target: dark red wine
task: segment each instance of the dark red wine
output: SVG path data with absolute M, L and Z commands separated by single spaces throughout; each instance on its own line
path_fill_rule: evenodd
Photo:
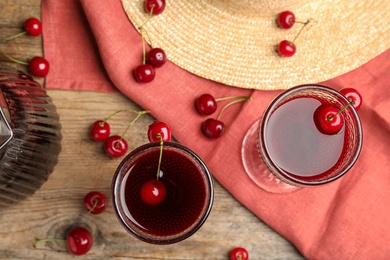
M 288 101 L 277 108 L 270 117 L 268 123 L 265 137 L 265 141 L 269 155 L 277 166 L 278 165 L 286 174 L 290 174 L 297 178 L 310 179 L 315 179 L 325 174 L 337 164 L 342 157 L 345 137 L 345 125 L 338 134 L 332 135 L 322 134 L 316 127 L 315 122 L 314 111 L 324 102 L 318 98 L 308 97 L 300 97 Z
M 121 187 L 119 192 L 121 197 L 124 216 L 120 216 L 139 236 L 143 235 L 164 238 L 177 236 L 178 234 L 190 232 L 192 234 L 194 228 L 198 229 L 203 222 L 211 207 L 212 197 L 211 177 L 208 172 L 204 164 L 187 151 L 182 150 L 168 145 L 164 145 L 161 167 L 161 172 L 159 180 L 164 183 L 167 190 L 167 196 L 161 204 L 157 205 L 150 205 L 145 203 L 140 196 L 140 191 L 143 184 L 152 179 L 157 177 L 157 169 L 160 151 L 158 146 L 159 145 L 145 149 L 139 149 L 123 171 L 123 177 Z

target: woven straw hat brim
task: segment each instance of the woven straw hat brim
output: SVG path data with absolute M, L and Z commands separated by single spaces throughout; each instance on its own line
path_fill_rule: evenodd
M 312 1 L 290 0 L 271 1 L 253 0 L 167 0 L 165 10 L 159 15 L 152 17 L 144 27 L 153 46 L 163 48 L 169 60 L 178 66 L 201 77 L 235 87 L 266 90 L 287 89 L 297 85 L 324 81 L 355 69 L 386 50 L 390 47 L 390 3 L 386 0 L 369 1 L 347 0 L 316 0 Z M 290 9 L 295 15 L 297 20 L 302 21 L 313 20 L 302 31 L 298 38 L 294 41 L 297 50 L 294 56 L 288 58 L 280 56 L 276 51 L 276 46 L 283 40 L 293 41 L 303 24 L 296 23 L 290 30 L 278 28 L 275 21 L 278 13 Z M 147 20 L 148 16 L 144 9 L 144 0 L 121 0 L 124 9 L 130 21 L 137 29 Z

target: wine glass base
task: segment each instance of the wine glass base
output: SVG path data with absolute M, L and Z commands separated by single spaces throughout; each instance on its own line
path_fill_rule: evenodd
M 301 189 L 301 187 L 290 185 L 282 181 L 275 176 L 269 169 L 262 159 L 258 149 L 258 131 L 259 127 L 260 119 L 251 125 L 245 136 L 243 140 L 241 152 L 243 165 L 248 175 L 253 182 L 258 186 L 267 192 L 281 194 L 286 193 L 290 193 Z

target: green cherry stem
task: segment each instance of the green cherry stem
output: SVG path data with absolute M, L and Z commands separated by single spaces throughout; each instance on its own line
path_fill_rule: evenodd
M 91 213 L 96 207 L 99 201 L 97 200 L 99 199 L 95 199 L 94 202 L 93 207 L 86 213 L 87 215 L 91 214 Z
M 355 103 L 355 101 L 353 100 L 351 101 L 346 105 L 339 110 L 336 114 L 332 115 L 327 118 L 329 121 L 333 120 L 333 118 L 337 116 L 349 107 L 354 105 Z
M 119 145 L 120 142 L 128 130 L 140 117 L 141 116 L 147 113 L 149 113 L 149 111 L 148 110 L 144 110 L 142 111 L 136 111 L 137 115 L 130 123 L 122 134 L 120 139 L 119 139 L 120 141 L 115 144 L 118 145 Z M 134 112 L 134 110 L 133 110 L 129 110 L 127 111 Z
M 22 32 L 21 32 L 15 35 L 8 37 L 4 39 L 3 40 L 4 43 L 10 40 L 21 36 L 26 34 L 28 32 L 24 31 Z
M 225 96 L 227 97 L 215 98 L 216 103 L 217 102 L 231 99 L 237 99 L 248 98 L 245 96 Z
M 249 101 L 253 100 L 253 97 L 252 96 L 246 97 L 248 96 L 243 96 L 239 98 L 230 102 L 223 107 L 217 117 L 216 120 L 219 120 L 222 114 L 226 109 L 232 105 L 237 103 L 242 102 L 249 100 Z
M 22 61 L 16 59 L 7 54 L 2 50 L 0 48 L 0 51 L 5 57 L 14 62 L 22 65 L 29 65 L 29 63 Z
M 153 16 L 153 11 L 155 6 L 153 3 L 151 6 L 151 9 L 149 13 L 148 17 L 144 23 L 140 26 L 137 28 L 142 29 L 143 27 L 144 26 L 145 26 Z
M 67 241 L 65 239 L 57 238 L 47 238 L 45 239 L 39 239 L 33 242 L 33 247 L 36 247 L 37 244 L 47 242 L 63 242 Z
M 162 135 L 159 132 L 158 134 L 157 132 L 156 137 L 160 139 L 160 149 L 158 165 L 157 172 L 157 180 L 159 180 L 161 167 L 162 158 L 163 150 L 163 144 L 164 144 Z
M 139 116 L 138 117 L 141 115 L 149 113 L 151 111 L 147 110 L 139 111 L 129 109 L 127 110 L 119 110 L 114 112 L 107 117 L 101 122 L 101 126 L 105 125 L 104 124 L 104 123 L 117 114 L 123 112 L 135 113 Z

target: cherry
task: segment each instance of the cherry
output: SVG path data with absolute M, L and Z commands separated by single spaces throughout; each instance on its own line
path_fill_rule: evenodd
M 94 122 L 90 129 L 90 135 L 93 139 L 97 141 L 101 141 L 105 140 L 109 137 L 110 133 L 110 126 L 106 121 L 100 120 L 98 120 Z
M 145 11 L 148 13 L 155 15 L 161 14 L 164 11 L 166 3 L 165 4 L 165 0 L 146 0 L 144 6 Z
M 362 103 L 362 97 L 361 95 L 356 89 L 352 88 L 343 88 L 345 89 L 341 89 L 340 92 L 342 94 L 350 101 L 357 111 L 361 107 Z
M 156 119 L 148 128 L 148 138 L 150 142 L 158 142 L 162 141 L 167 142 L 171 141 L 172 136 L 171 131 L 171 129 L 169 125 L 161 121 L 157 121 Z
M 42 32 L 42 25 L 40 21 L 36 18 L 30 18 L 26 20 L 24 24 L 24 28 L 27 34 L 31 35 L 32 36 L 39 36 Z
M 68 232 L 66 238 L 68 250 L 73 254 L 76 255 L 81 255 L 87 253 L 91 248 L 93 243 L 93 239 L 91 233 L 86 229 L 82 227 L 75 227 Z
M 203 94 L 197 98 L 195 102 L 195 105 L 197 110 L 199 114 L 204 115 L 210 115 L 214 113 L 217 109 L 217 102 L 215 98 L 212 95 L 208 94 Z
M 85 195 L 83 202 L 83 204 L 88 213 L 95 214 L 99 214 L 103 212 L 107 207 L 108 203 L 107 197 L 103 194 L 101 192 L 95 191 L 91 191 Z
M 141 64 L 134 69 L 134 75 L 135 79 L 139 82 L 147 83 L 153 81 L 155 77 L 155 70 L 153 66 L 149 64 Z
M 45 59 L 42 57 L 36 57 L 32 58 L 29 64 L 29 69 L 30 73 L 38 77 L 44 77 L 48 74 L 49 70 L 49 62 Z
M 126 153 L 128 149 L 128 145 L 126 141 L 123 137 L 116 135 L 114 135 L 107 138 L 104 147 L 106 153 L 112 157 L 117 158 L 122 156 Z
M 225 128 L 225 124 L 222 122 L 218 120 L 212 118 L 208 118 L 202 125 L 202 131 L 205 136 L 209 138 L 215 139 L 218 138 L 223 135 Z
M 167 191 L 165 186 L 164 183 L 157 179 L 152 179 L 148 181 L 141 187 L 140 194 L 142 201 L 150 205 L 158 205 L 162 203 L 166 197 Z
M 167 59 L 164 50 L 160 48 L 152 48 L 146 55 L 146 63 L 147 63 L 157 68 L 158 68 L 164 65 Z
M 296 47 L 294 43 L 286 40 L 284 40 L 280 42 L 277 49 L 279 54 L 282 56 L 286 57 L 290 57 L 294 55 L 296 51 Z
M 342 112 L 344 108 L 340 110 L 340 109 L 331 105 L 322 105 L 318 107 L 314 113 L 314 121 L 319 131 L 324 134 L 331 135 L 337 134 L 342 128 L 344 123 L 344 119 L 341 113 Z
M 235 247 L 237 248 L 232 249 L 229 254 L 229 259 L 232 260 L 247 260 L 249 259 L 249 255 L 247 250 L 245 248 L 239 247 Z
M 286 29 L 290 29 L 295 23 L 295 15 L 290 11 L 282 11 L 278 16 L 277 20 L 277 24 L 278 24 L 280 28 Z

